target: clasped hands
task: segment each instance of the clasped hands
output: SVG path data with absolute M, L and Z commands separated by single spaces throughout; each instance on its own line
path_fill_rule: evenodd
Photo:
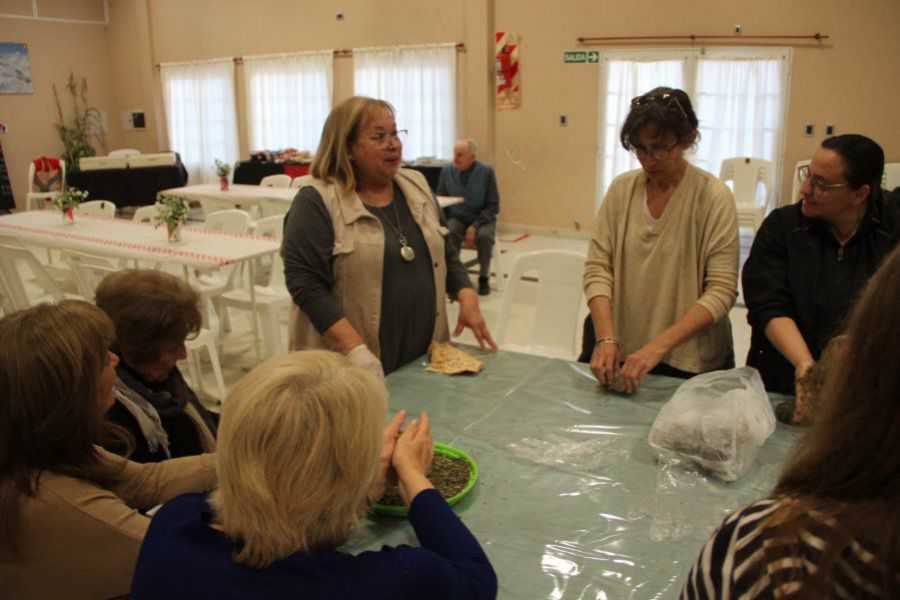
M 379 455 L 379 470 L 369 489 L 367 496 L 370 504 L 377 502 L 383 495 L 387 486 L 397 481 L 399 492 L 407 507 L 420 491 L 434 487 L 427 477 L 432 465 L 434 444 L 427 412 L 422 412 L 419 419 L 412 419 L 404 430 L 403 427 L 408 413 L 402 409 L 391 420 L 382 432 L 382 443 Z
M 642 383 L 644 376 L 658 364 L 667 353 L 659 344 L 652 340 L 634 352 L 628 355 L 620 367 L 621 360 L 618 344 L 614 342 L 606 342 L 602 341 L 595 346 L 592 356 L 590 366 L 592 372 L 601 384 L 608 386 L 613 386 L 629 394 L 634 393 Z

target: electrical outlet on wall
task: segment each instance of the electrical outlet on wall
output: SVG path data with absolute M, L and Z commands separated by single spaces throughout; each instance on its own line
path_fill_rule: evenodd
M 566 114 L 561 114 L 560 117 L 560 125 L 562 126 L 566 126 L 568 122 L 568 119 Z
M 4 123 L 0 123 L 0 133 L 7 133 L 8 129 L 7 125 Z
M 804 135 L 808 137 L 812 137 L 814 134 L 814 124 L 812 123 L 806 123 L 805 126 L 804 131 Z
M 826 125 L 826 135 L 831 136 L 835 135 L 835 126 L 833 123 L 829 123 L 827 124 Z

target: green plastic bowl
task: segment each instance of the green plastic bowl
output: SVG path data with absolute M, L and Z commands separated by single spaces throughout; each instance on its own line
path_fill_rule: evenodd
M 472 489 L 477 481 L 479 472 L 477 464 L 471 456 L 465 452 L 453 446 L 435 441 L 434 446 L 435 453 L 457 459 L 460 458 L 464 459 L 470 466 L 470 474 L 469 479 L 465 487 L 458 493 L 447 500 L 448 505 L 453 506 L 462 500 Z M 409 509 L 405 506 L 391 506 L 379 504 L 375 504 L 371 506 L 375 513 L 388 516 L 401 517 L 406 517 Z

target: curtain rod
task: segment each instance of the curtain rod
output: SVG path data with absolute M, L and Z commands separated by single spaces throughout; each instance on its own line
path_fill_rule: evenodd
M 353 49 L 335 49 L 333 52 L 334 56 L 339 57 L 353 57 Z M 466 47 L 465 44 L 460 42 L 455 44 L 457 51 L 466 51 Z M 243 57 L 232 57 L 234 64 L 243 64 Z M 154 65 L 156 69 L 160 69 L 160 64 L 158 63 Z M 209 62 L 207 61 L 195 61 L 198 62 Z M 173 65 L 178 63 L 169 63 Z M 193 60 L 188 62 L 194 62 Z
M 631 41 L 672 40 L 684 40 L 693 42 L 697 40 L 720 39 L 746 40 L 749 39 L 790 39 L 801 40 L 806 39 L 819 41 L 829 39 L 831 37 L 817 32 L 812 35 L 746 35 L 738 34 L 716 35 L 699 35 L 695 34 L 685 35 L 680 35 L 626 36 L 598 37 L 579 37 L 575 39 L 580 43 Z

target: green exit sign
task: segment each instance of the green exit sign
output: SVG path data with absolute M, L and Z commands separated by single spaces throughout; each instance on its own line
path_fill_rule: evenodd
M 599 51 L 564 51 L 564 63 L 599 63 L 600 53 Z

